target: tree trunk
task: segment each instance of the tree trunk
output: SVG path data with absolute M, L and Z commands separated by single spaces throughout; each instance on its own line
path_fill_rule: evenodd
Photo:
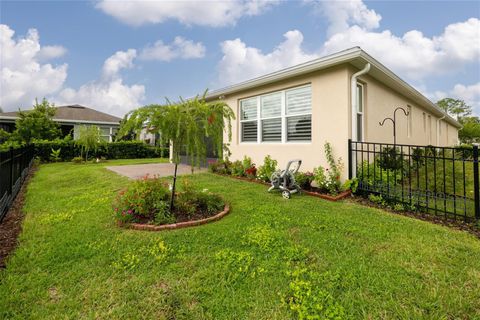
M 174 205 L 175 189 L 176 185 L 177 171 L 178 164 L 179 163 L 175 162 L 175 167 L 173 179 L 172 192 L 171 196 L 170 209 L 170 213 L 172 213 L 173 215 Z

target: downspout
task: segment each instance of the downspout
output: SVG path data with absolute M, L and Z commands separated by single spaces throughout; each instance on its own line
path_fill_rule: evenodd
M 358 99 L 357 98 L 357 77 L 362 75 L 368 73 L 371 67 L 370 63 L 367 63 L 363 69 L 353 74 L 351 78 L 351 140 L 356 142 L 358 138 L 357 135 L 357 119 L 356 121 L 358 105 L 357 104 Z M 356 158 L 351 154 L 351 160 L 352 158 L 351 164 L 353 168 L 356 168 Z M 352 179 L 356 177 L 356 170 L 352 170 Z
M 445 119 L 446 115 L 445 112 L 442 117 L 438 119 L 437 118 L 436 134 L 436 138 L 437 146 L 440 146 L 440 121 L 444 119 Z M 448 137 L 447 138 L 448 140 Z

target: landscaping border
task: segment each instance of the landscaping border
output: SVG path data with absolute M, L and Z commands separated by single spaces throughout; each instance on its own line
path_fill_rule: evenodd
M 213 216 L 206 218 L 198 220 L 182 222 L 172 224 L 162 225 L 151 225 L 147 224 L 131 223 L 123 224 L 123 226 L 129 229 L 137 230 L 150 231 L 155 231 L 172 230 L 189 227 L 197 226 L 209 223 L 215 221 L 219 220 L 230 212 L 230 206 L 225 203 L 224 210 Z
M 349 190 L 342 192 L 335 196 L 304 190 L 303 191 L 303 188 L 301 192 L 311 196 L 317 197 L 326 200 L 334 202 L 342 200 L 350 196 L 351 194 L 351 190 Z M 212 173 L 220 176 L 227 177 L 243 181 L 251 182 L 267 186 L 270 186 L 271 184 L 259 180 L 251 179 L 244 177 L 240 177 L 228 175 L 221 174 L 217 173 Z

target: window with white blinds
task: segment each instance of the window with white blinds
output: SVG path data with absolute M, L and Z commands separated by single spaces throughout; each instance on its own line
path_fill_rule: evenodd
M 258 133 L 257 114 L 257 98 L 250 98 L 249 99 L 245 99 L 240 102 L 241 124 L 241 140 L 244 142 L 257 142 Z
M 241 128 L 240 139 L 241 142 L 251 142 L 262 143 L 275 142 L 279 143 L 292 142 L 311 142 L 312 123 L 311 118 L 311 86 L 307 85 L 291 89 L 284 90 L 256 97 L 240 100 L 240 124 Z
M 266 95 L 260 97 L 261 131 L 262 132 L 261 139 L 262 142 L 281 142 L 282 138 L 282 93 L 280 92 Z

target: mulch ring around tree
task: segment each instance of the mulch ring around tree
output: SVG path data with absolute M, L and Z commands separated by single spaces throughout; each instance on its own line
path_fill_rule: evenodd
M 469 233 L 480 239 L 480 225 L 473 223 L 468 223 L 463 221 L 459 219 L 455 220 L 450 218 L 446 218 L 443 216 L 436 216 L 433 214 L 429 214 L 421 212 L 400 211 L 396 211 L 392 209 L 382 206 L 373 203 L 367 199 L 359 196 L 355 196 L 348 199 L 353 202 L 358 203 L 362 205 L 376 208 L 395 214 L 405 216 L 448 227 L 449 228 L 468 232 Z
M 23 208 L 25 200 L 25 194 L 29 182 L 37 170 L 37 166 L 33 166 L 30 170 L 16 198 L 0 225 L 0 268 L 5 268 L 8 256 L 14 251 L 18 243 L 17 240 L 22 228 L 22 224 L 24 217 Z

